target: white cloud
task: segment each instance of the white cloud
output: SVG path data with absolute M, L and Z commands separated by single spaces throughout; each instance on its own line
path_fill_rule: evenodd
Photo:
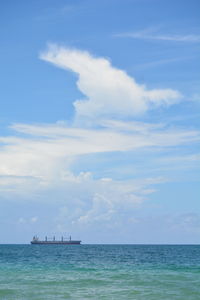
M 36 217 L 32 217 L 30 220 L 31 223 L 34 223 L 38 221 L 38 217 L 34 216 Z
M 30 223 L 34 223 L 38 221 L 38 218 L 37 217 L 25 218 L 21 217 L 18 219 L 18 223 L 21 224 L 25 224 L 26 222 L 26 224 Z
M 150 109 L 163 105 L 167 106 L 176 103 L 180 100 L 181 95 L 178 91 L 170 89 L 157 89 L 149 90 L 143 85 L 138 84 L 133 78 L 129 76 L 126 72 L 113 67 L 108 59 L 95 57 L 84 51 L 75 50 L 61 47 L 51 46 L 48 51 L 41 54 L 40 58 L 54 64 L 59 67 L 73 71 L 79 75 L 77 86 L 82 93 L 86 96 L 86 98 L 75 101 L 74 105 L 76 112 L 76 117 L 79 121 L 80 118 L 93 119 L 99 118 L 132 116 L 141 114 Z

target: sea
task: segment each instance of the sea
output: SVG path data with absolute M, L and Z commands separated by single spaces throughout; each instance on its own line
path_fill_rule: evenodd
M 26 300 L 83 299 L 121 299 L 144 300 L 171 300 L 175 299 L 186 300 L 200 300 L 200 245 L 0 245 L 0 300 Z

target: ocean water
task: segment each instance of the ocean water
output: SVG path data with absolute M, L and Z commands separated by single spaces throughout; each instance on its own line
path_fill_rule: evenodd
M 39 300 L 60 299 L 132 299 L 162 300 L 167 299 L 196 300 L 200 299 L 200 246 L 196 245 L 69 245 L 0 245 L 0 300 L 28 300 L 35 299 Z

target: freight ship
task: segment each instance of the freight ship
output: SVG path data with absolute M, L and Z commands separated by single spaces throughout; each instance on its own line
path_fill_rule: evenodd
M 56 245 L 60 244 L 63 245 L 80 245 L 81 243 L 81 241 L 79 240 L 72 240 L 70 235 L 69 239 L 65 239 L 62 237 L 61 236 L 61 240 L 57 240 L 56 241 L 55 236 L 52 238 L 47 238 L 47 237 L 46 235 L 45 240 L 41 240 L 36 236 L 35 235 L 30 243 L 33 244 L 42 244 L 46 245 L 48 244 L 53 245 L 57 244 Z

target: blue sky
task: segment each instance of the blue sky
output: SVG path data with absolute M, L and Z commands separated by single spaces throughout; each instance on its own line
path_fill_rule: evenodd
M 82 239 L 86 243 L 198 243 L 200 234 L 199 149 L 200 133 L 199 129 L 200 105 L 199 58 L 200 42 L 199 1 L 127 0 L 94 1 L 90 0 L 58 1 L 5 1 L 0 3 L 1 18 L 0 93 L 1 104 L 0 127 L 0 243 L 27 243 L 35 233 L 41 236 L 64 235 Z

